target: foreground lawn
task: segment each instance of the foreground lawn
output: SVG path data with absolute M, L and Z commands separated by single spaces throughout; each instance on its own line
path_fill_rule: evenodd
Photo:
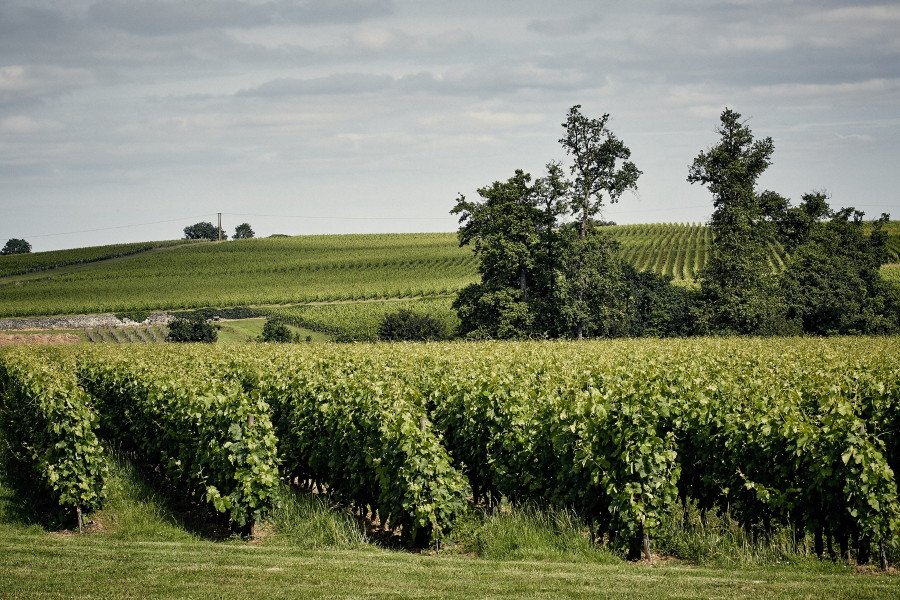
M 103 535 L 71 536 L 12 532 L 0 529 L 0 597 L 7 598 L 102 598 L 188 597 L 195 598 L 332 598 L 336 597 L 377 598 L 557 598 L 897 598 L 900 594 L 900 580 L 894 576 L 860 575 L 846 569 L 806 570 L 796 567 L 726 570 L 682 566 L 608 565 L 587 562 L 495 561 L 455 556 L 429 556 L 375 549 L 347 550 L 296 550 L 239 543 L 123 541 L 105 539 Z

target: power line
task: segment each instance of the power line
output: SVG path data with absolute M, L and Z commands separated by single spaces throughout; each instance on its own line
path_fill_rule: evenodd
M 145 226 L 150 225 L 169 223 L 201 218 L 208 215 L 201 215 L 197 216 L 188 216 L 175 219 L 171 219 L 133 224 L 112 226 L 75 231 L 52 233 L 45 234 L 27 235 L 23 237 L 30 238 L 36 238 L 76 234 L 111 230 Z
M 452 217 L 448 215 L 448 217 L 373 217 L 369 216 L 365 217 L 340 216 L 332 215 L 325 216 L 303 215 L 269 214 L 239 213 L 222 212 L 222 214 L 233 216 L 255 217 L 288 218 L 292 218 L 316 220 L 385 220 L 389 221 L 406 220 L 418 221 L 427 220 L 445 220 Z

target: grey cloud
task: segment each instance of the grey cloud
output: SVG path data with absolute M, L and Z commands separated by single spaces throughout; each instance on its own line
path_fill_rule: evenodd
M 293 78 L 278 78 L 254 87 L 240 90 L 234 95 L 240 97 L 281 97 L 332 94 L 337 95 L 393 91 L 409 94 L 422 93 L 451 96 L 463 95 L 484 96 L 511 94 L 524 90 L 571 91 L 595 86 L 586 74 L 576 69 L 545 69 L 529 63 L 487 65 L 469 68 L 456 68 L 437 73 L 426 71 L 398 76 L 357 73 L 347 73 L 307 79 Z
M 368 19 L 393 14 L 394 8 L 391 0 L 330 0 L 326 2 L 281 0 L 257 3 L 244 2 L 237 0 L 193 0 L 189 2 L 166 0 L 102 0 L 89 8 L 88 14 L 94 20 L 107 26 L 139 35 L 164 35 L 195 30 L 217 28 L 251 28 L 269 25 L 288 24 L 354 23 Z
M 526 26 L 528 30 L 539 34 L 551 36 L 579 35 L 589 32 L 601 20 L 598 14 L 589 14 L 587 15 L 579 15 L 567 18 L 547 19 L 538 19 L 530 21 Z
M 338 94 L 352 94 L 382 91 L 391 87 L 394 83 L 393 78 L 385 75 L 376 75 L 360 73 L 348 73 L 308 79 L 288 78 L 279 78 L 255 87 L 241 90 L 236 95 L 242 97 L 273 97 Z

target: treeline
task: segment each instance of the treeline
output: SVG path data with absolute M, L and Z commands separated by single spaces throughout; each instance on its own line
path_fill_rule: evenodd
M 883 280 L 878 268 L 887 260 L 886 214 L 869 223 L 856 208 L 831 209 L 824 191 L 805 194 L 798 206 L 776 192 L 757 189 L 757 180 L 770 165 L 775 146 L 771 138 L 756 140 L 739 113 L 727 108 L 721 115 L 718 144 L 698 154 L 689 170 L 687 181 L 705 185 L 713 195 L 714 212 L 709 224 L 714 235 L 709 260 L 699 275 L 699 289 L 674 286 L 671 277 L 638 270 L 623 259 L 617 242 L 603 230 L 602 209 L 636 187 L 641 172 L 632 161 L 629 148 L 608 129 L 608 113 L 597 119 L 586 117 L 577 104 L 569 111 L 560 142 L 568 157 L 568 165 L 553 160 L 538 179 L 519 169 L 510 178 L 479 189 L 476 202 L 459 195 L 452 213 L 460 215 L 459 245 L 471 245 L 479 263 L 480 281 L 463 289 L 454 303 L 461 321 L 460 332 L 468 338 L 561 338 L 727 334 L 763 335 L 889 333 L 900 331 L 900 289 Z M 774 243 L 787 250 L 786 268 L 778 273 L 768 262 L 769 246 Z

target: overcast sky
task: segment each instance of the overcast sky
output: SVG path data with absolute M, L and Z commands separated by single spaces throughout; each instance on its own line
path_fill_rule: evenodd
M 642 173 L 638 192 L 606 210 L 605 217 L 621 223 L 706 221 L 712 206 L 707 190 L 685 183 L 692 157 L 716 141 L 714 129 L 725 105 L 742 113 L 757 136 L 775 138 L 774 163 L 760 183 L 797 200 L 804 191 L 827 189 L 836 205 L 853 205 L 874 216 L 887 211 L 900 218 L 900 9 L 897 2 L 764 1 L 554 2 L 541 1 L 267 0 L 99 0 L 32 1 L 0 0 L 0 238 L 25 237 L 39 250 L 117 242 L 178 238 L 184 226 L 223 213 L 227 229 L 248 220 L 259 235 L 337 232 L 452 231 L 457 223 L 448 213 L 458 192 L 473 196 L 476 188 L 510 176 L 517 167 L 539 176 L 547 160 L 564 158 L 558 142 L 567 108 L 578 103 L 590 117 L 610 113 L 611 130 L 629 146 Z

